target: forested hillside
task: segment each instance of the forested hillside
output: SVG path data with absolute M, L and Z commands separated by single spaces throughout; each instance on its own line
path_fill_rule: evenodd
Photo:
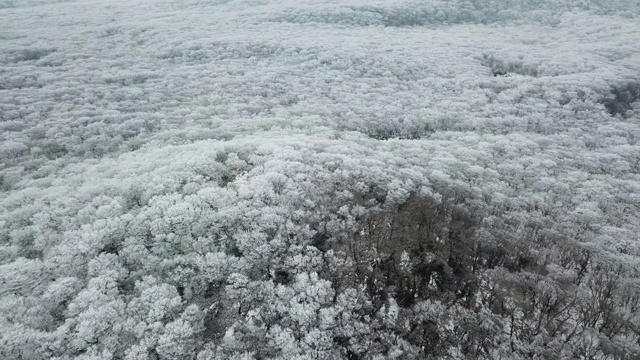
M 0 359 L 198 359 L 640 359 L 640 3 L 636 0 L 455 0 L 451 1 L 375 0 L 0 0 Z

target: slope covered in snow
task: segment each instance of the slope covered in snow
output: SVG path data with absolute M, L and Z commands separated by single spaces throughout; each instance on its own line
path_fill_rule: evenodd
M 139 359 L 484 358 L 540 358 L 631 359 L 640 357 L 640 61 L 640 4 L 634 0 L 600 1 L 396 1 L 186 0 L 106 1 L 0 0 L 0 357 L 10 359 Z

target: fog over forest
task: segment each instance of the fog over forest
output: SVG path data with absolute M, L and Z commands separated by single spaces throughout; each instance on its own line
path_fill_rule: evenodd
M 0 0 L 0 359 L 108 360 L 212 359 L 503 359 L 640 360 L 640 1 L 627 0 Z

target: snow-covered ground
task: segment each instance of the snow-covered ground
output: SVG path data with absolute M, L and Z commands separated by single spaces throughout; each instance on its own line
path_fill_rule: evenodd
M 322 277 L 319 249 L 309 245 L 322 227 L 328 233 L 350 232 L 366 212 L 400 206 L 413 194 L 449 200 L 482 211 L 486 225 L 497 218 L 520 222 L 548 236 L 575 242 L 616 271 L 626 290 L 640 292 L 637 271 L 640 261 L 640 4 L 634 0 L 600 1 L 405 1 L 184 0 L 104 1 L 0 0 L 0 353 L 3 358 L 145 358 L 227 357 L 244 353 L 263 358 L 333 358 L 365 351 L 335 340 L 361 336 L 363 329 L 336 330 L 354 295 Z M 289 308 L 268 305 L 266 291 L 232 313 L 223 309 L 215 329 L 212 308 L 232 299 L 249 299 L 247 284 L 272 281 L 259 275 L 277 258 L 296 281 L 271 289 Z M 296 319 L 298 328 L 284 321 L 272 328 L 255 320 L 268 311 L 278 312 L 278 319 Z M 401 344 L 380 354 L 409 357 L 426 350 Z M 624 340 L 609 339 L 615 346 L 638 347 L 637 328 Z M 359 204 L 355 199 L 375 188 L 385 200 Z M 601 334 L 592 334 L 596 356 L 609 356 Z M 262 330 L 272 347 L 267 351 L 248 341 Z M 227 284 L 219 299 L 206 292 L 216 280 Z M 307 319 L 306 308 L 318 305 L 314 320 Z M 449 350 L 451 358 L 465 358 L 464 350 Z

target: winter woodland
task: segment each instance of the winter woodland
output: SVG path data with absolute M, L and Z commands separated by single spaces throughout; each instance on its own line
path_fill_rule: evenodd
M 640 3 L 636 0 L 340 0 L 0 0 L 0 359 L 150 359 L 591 359 L 640 359 Z

